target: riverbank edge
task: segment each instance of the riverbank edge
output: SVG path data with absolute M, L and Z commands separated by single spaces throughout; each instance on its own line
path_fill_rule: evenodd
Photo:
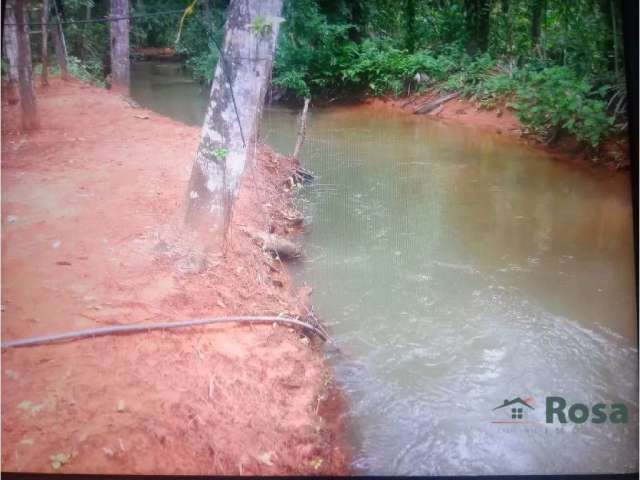
M 597 168 L 605 168 L 613 170 L 626 169 L 630 167 L 628 136 L 624 134 L 611 136 L 605 143 L 594 152 L 578 142 L 574 138 L 566 136 L 548 144 L 533 136 L 523 134 L 524 127 L 513 111 L 503 102 L 495 108 L 491 109 L 482 108 L 470 99 L 459 97 L 445 103 L 428 114 L 416 115 L 412 107 L 437 99 L 441 94 L 432 89 L 424 92 L 396 99 L 386 97 L 367 99 L 364 103 L 385 105 L 395 110 L 444 122 L 449 122 L 512 138 L 523 144 L 543 152 L 558 160 L 568 163 Z M 593 162 L 594 154 L 599 160 Z
M 315 383 L 310 388 L 319 392 L 317 404 L 314 401 L 315 415 L 322 418 L 323 427 L 319 431 L 322 441 L 312 447 L 316 459 L 308 464 L 301 464 L 296 468 L 289 465 L 283 470 L 276 468 L 254 473 L 270 474 L 343 475 L 350 473 L 350 447 L 346 438 L 345 413 L 347 406 L 345 396 L 335 381 L 332 369 L 324 357 L 322 343 L 312 337 L 308 347 L 323 366 L 324 374 L 311 380 Z M 236 204 L 242 204 L 242 209 L 247 210 L 247 204 L 257 200 L 279 208 L 293 206 L 294 192 L 285 187 L 297 163 L 288 157 L 277 154 L 265 145 L 260 145 L 255 161 L 260 173 L 245 171 Z M 248 285 L 251 276 L 267 271 L 273 274 L 273 283 L 280 293 L 274 296 L 273 291 L 269 292 L 272 302 L 265 306 L 265 311 L 273 307 L 272 303 L 279 303 L 286 312 L 301 312 L 300 295 L 295 289 L 292 278 L 286 265 L 278 260 L 277 269 L 271 261 L 266 260 L 270 267 L 259 270 L 238 272 L 228 286 L 235 298 L 225 299 L 233 304 L 242 305 L 247 295 L 237 286 L 245 280 Z M 83 90 L 112 101 L 116 95 L 112 92 L 95 87 L 75 79 L 64 81 L 53 77 L 47 94 L 40 95 L 44 91 L 37 81 L 38 96 L 41 100 L 55 94 L 67 97 L 83 94 Z M 6 143 L 19 146 L 31 143 L 42 131 L 26 134 L 19 129 L 19 105 L 7 105 L 3 99 L 3 139 Z M 126 99 L 120 96 L 122 112 L 137 119 L 138 123 L 151 131 L 160 116 L 163 124 L 169 121 L 157 114 L 131 105 Z M 237 240 L 246 236 L 241 227 L 251 224 L 242 213 L 239 220 L 244 223 L 233 228 L 233 242 L 237 242 L 254 257 L 267 257 L 260 245 L 248 240 Z M 269 227 L 272 231 L 286 237 L 301 233 L 301 228 L 289 225 L 284 215 L 269 215 L 273 222 Z M 30 159 L 21 158 L 21 150 L 13 145 L 9 160 L 10 164 L 31 165 Z M 265 197 L 247 199 L 249 193 L 258 190 L 273 193 Z M 284 341 L 298 341 L 300 333 L 288 328 L 290 333 L 281 331 L 281 334 L 292 338 Z M 91 473 L 75 470 L 72 461 L 71 465 L 63 470 L 68 473 Z M 3 430 L 11 431 L 18 426 L 3 422 Z M 266 468 L 272 465 L 270 457 L 259 460 Z M 55 157 L 48 155 L 45 170 L 52 167 L 50 161 Z M 163 474 L 162 469 L 136 473 Z M 163 139 L 156 139 L 156 148 L 163 149 Z M 55 159 L 64 155 L 63 148 L 57 148 Z M 185 127 L 199 137 L 199 128 Z M 23 168 L 14 166 L 7 166 L 7 159 L 3 159 L 3 168 Z M 74 142 L 86 142 L 85 138 L 75 137 Z M 240 474 L 247 474 L 251 470 L 243 469 L 240 465 Z M 276 456 L 286 456 L 286 452 L 276 452 Z M 224 263 L 231 263 L 233 259 L 225 258 Z M 36 466 L 32 471 L 45 471 Z M 233 470 L 218 473 L 233 474 Z M 252 330 L 267 327 L 255 326 Z M 298 440 L 292 438 L 292 445 Z M 57 129 L 64 127 L 58 123 Z M 132 107 L 136 110 L 126 112 Z M 49 126 L 45 123 L 43 131 Z M 127 473 L 118 469 L 118 473 Z M 217 314 L 225 312 L 211 312 Z M 196 474 L 204 472 L 190 472 Z
M 436 121 L 465 126 L 486 133 L 499 135 L 540 151 L 557 160 L 580 167 L 597 168 L 605 168 L 611 170 L 626 170 L 630 168 L 630 154 L 628 133 L 614 134 L 596 150 L 591 150 L 578 142 L 575 138 L 564 136 L 549 144 L 531 135 L 524 135 L 524 127 L 513 111 L 504 101 L 492 109 L 481 108 L 475 101 L 459 96 L 445 103 L 426 114 L 415 114 L 413 108 L 437 99 L 443 94 L 433 88 L 418 93 L 400 97 L 382 96 L 363 96 L 350 101 L 321 101 L 316 104 L 318 108 L 346 106 L 354 109 L 360 105 L 400 112 L 430 121 Z

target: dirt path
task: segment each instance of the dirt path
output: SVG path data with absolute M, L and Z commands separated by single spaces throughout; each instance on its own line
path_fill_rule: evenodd
M 105 325 L 174 320 L 227 314 L 298 315 L 300 306 L 285 267 L 267 256 L 239 227 L 265 228 L 266 219 L 271 217 L 276 232 L 284 235 L 290 230 L 280 213 L 292 208 L 281 184 L 292 165 L 289 160 L 265 149 L 242 185 L 227 257 L 202 272 L 189 268 L 189 256 L 180 243 L 181 205 L 200 131 L 142 109 L 134 108 L 117 95 L 76 82 L 53 80 L 50 88 L 37 94 L 43 130 L 28 136 L 14 130 L 19 121 L 17 107 L 3 106 L 2 145 L 2 336 L 5 340 Z M 70 455 L 60 472 L 174 474 L 325 474 L 346 472 L 347 456 L 342 419 L 342 402 L 318 346 L 298 332 L 285 327 L 230 325 L 97 338 L 47 346 L 11 350 L 2 352 L 2 470 L 53 472 L 52 454 Z

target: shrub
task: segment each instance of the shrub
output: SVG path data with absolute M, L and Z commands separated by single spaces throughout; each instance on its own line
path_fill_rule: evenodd
M 562 130 L 575 136 L 578 140 L 596 148 L 613 129 L 614 118 L 607 115 L 605 102 L 602 97 L 604 91 L 593 91 L 592 87 L 584 78 L 580 78 L 567 67 L 551 67 L 540 71 L 530 73 L 524 77 L 517 91 L 517 100 L 513 105 L 521 121 L 528 131 L 547 141 L 553 140 Z

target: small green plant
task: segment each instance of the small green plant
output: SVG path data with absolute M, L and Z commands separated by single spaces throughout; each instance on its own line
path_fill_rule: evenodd
M 250 26 L 250 30 L 254 35 L 259 36 L 265 36 L 271 33 L 273 29 L 272 25 L 265 17 L 258 15 L 254 19 Z
M 67 70 L 70 75 L 84 82 L 90 83 L 100 87 L 105 87 L 105 80 L 102 73 L 102 66 L 100 62 L 93 60 L 88 60 L 84 62 L 73 56 L 67 56 Z M 57 63 L 49 66 L 49 71 L 55 75 L 60 75 L 60 69 Z M 37 64 L 34 68 L 35 74 L 40 74 L 42 70 L 42 64 Z
M 225 160 L 228 155 L 229 151 L 227 148 L 216 148 L 212 150 L 213 155 L 220 159 L 221 160 Z

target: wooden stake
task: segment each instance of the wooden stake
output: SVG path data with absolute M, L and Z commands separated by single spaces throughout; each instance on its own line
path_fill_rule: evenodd
M 292 157 L 297 161 L 302 147 L 304 142 L 306 131 L 306 121 L 307 117 L 308 107 L 310 100 L 309 98 L 305 98 L 303 109 L 299 121 L 299 126 L 297 139 L 295 147 L 293 153 Z

